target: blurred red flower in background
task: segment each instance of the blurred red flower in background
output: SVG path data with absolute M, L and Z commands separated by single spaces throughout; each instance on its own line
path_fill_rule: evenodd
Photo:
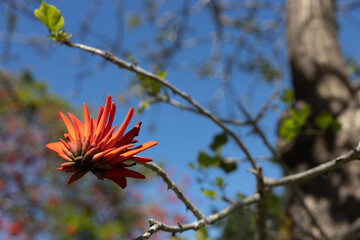
M 126 177 L 142 179 L 146 177 L 140 173 L 127 169 L 136 163 L 125 163 L 125 161 L 130 160 L 141 162 L 148 162 L 152 160 L 151 158 L 140 157 L 135 155 L 157 144 L 157 141 L 151 141 L 135 147 L 132 145 L 138 141 L 134 138 L 140 131 L 141 122 L 137 123 L 135 127 L 124 135 L 124 133 L 134 113 L 134 108 L 130 108 L 128 113 L 120 127 L 114 132 L 117 126 L 112 127 L 116 107 L 109 94 L 107 97 L 105 107 L 100 106 L 98 113 L 97 119 L 90 118 L 87 105 L 83 103 L 84 123 L 68 112 L 69 119 L 60 111 L 61 118 L 68 132 L 64 134 L 66 141 L 62 139 L 58 142 L 48 143 L 46 147 L 55 152 L 66 161 L 57 169 L 67 172 L 74 172 L 67 184 L 69 184 L 79 179 L 90 171 L 102 180 L 106 178 L 111 180 L 118 184 L 120 187 L 125 188 L 127 184 Z

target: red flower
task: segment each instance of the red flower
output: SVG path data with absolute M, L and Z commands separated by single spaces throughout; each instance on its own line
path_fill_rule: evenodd
M 120 187 L 125 188 L 127 184 L 126 177 L 144 179 L 145 176 L 137 172 L 128 169 L 128 167 L 135 165 L 135 163 L 129 164 L 125 163 L 126 159 L 141 162 L 148 162 L 152 160 L 151 158 L 140 157 L 135 155 L 157 144 L 157 141 L 151 141 L 136 147 L 133 147 L 137 140 L 133 138 L 137 136 L 140 130 L 141 122 L 137 123 L 135 127 L 124 135 L 124 133 L 131 119 L 134 112 L 134 107 L 130 109 L 125 119 L 119 128 L 114 132 L 117 126 L 112 127 L 112 123 L 115 115 L 116 107 L 109 94 L 106 101 L 105 107 L 100 106 L 97 119 L 94 119 L 89 116 L 88 109 L 85 103 L 83 105 L 84 119 L 84 123 L 68 112 L 69 119 L 60 111 L 60 115 L 69 133 L 64 134 L 66 141 L 62 139 L 58 142 L 50 143 L 45 146 L 55 152 L 66 161 L 57 169 L 66 172 L 74 172 L 67 184 L 69 184 L 79 179 L 90 171 L 102 180 L 106 178 L 111 180 L 118 184 Z

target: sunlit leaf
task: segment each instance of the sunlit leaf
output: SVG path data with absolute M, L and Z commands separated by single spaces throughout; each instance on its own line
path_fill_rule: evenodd
M 215 200 L 217 195 L 215 191 L 211 190 L 207 190 L 203 189 L 200 191 L 206 196 L 212 199 L 213 200 Z
M 216 185 L 221 188 L 223 187 L 224 183 L 223 179 L 220 177 L 216 177 L 215 181 L 216 179 Z
M 310 106 L 308 105 L 304 105 L 304 107 L 300 110 L 299 110 L 292 108 L 290 110 L 290 116 L 282 121 L 282 122 L 279 129 L 279 136 L 288 141 L 290 141 L 297 136 L 298 136 L 302 128 L 306 122 L 310 112 Z
M 61 13 L 55 6 L 48 4 L 44 1 L 43 1 L 39 9 L 34 10 L 34 14 L 38 19 L 42 21 L 45 26 L 50 30 L 48 31 L 57 31 L 63 27 L 64 25 L 64 19 L 61 15 Z

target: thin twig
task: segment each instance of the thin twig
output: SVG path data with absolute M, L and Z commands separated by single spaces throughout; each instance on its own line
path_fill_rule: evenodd
M 190 230 L 197 230 L 208 225 L 212 225 L 230 214 L 236 210 L 246 206 L 250 205 L 259 201 L 260 197 L 259 193 L 255 193 L 255 194 L 220 211 L 214 214 L 207 217 L 207 218 L 195 221 L 189 224 L 180 224 L 171 226 L 161 222 L 151 219 L 149 221 L 150 225 L 150 229 L 143 234 L 143 235 L 139 237 L 133 240 L 139 240 L 148 239 L 150 236 L 158 231 L 170 232 L 175 233 L 179 233 Z
M 180 102 L 170 98 L 168 96 L 164 95 L 165 96 L 156 96 L 154 102 L 164 102 L 168 103 L 173 106 L 178 108 L 184 110 L 194 113 L 198 114 L 202 114 L 199 111 L 192 107 L 184 105 L 185 104 L 180 103 Z M 248 121 L 243 121 L 231 119 L 219 118 L 221 122 L 222 122 L 226 124 L 230 124 L 238 126 L 242 126 L 252 124 Z
M 248 159 L 253 168 L 257 170 L 257 165 L 255 161 L 246 147 L 240 139 L 236 135 L 236 134 L 223 124 L 220 119 L 213 115 L 209 110 L 205 108 L 191 97 L 188 93 L 182 91 L 176 87 L 166 80 L 142 68 L 135 64 L 126 61 L 117 57 L 113 54 L 102 50 L 82 44 L 73 43 L 67 40 L 61 42 L 70 47 L 77 48 L 97 55 L 102 57 L 112 63 L 116 65 L 120 68 L 123 68 L 135 73 L 149 78 L 161 84 L 171 90 L 173 93 L 178 95 L 188 102 L 197 109 L 199 110 L 199 112 L 210 119 L 226 132 L 226 133 L 234 139 L 237 144 L 242 150 Z
M 179 188 L 170 178 L 166 173 L 161 167 L 154 163 L 147 163 L 137 162 L 140 164 L 150 169 L 158 174 L 164 181 L 168 186 L 169 189 L 172 189 L 177 196 L 179 200 L 180 200 L 185 204 L 186 208 L 190 210 L 198 220 L 203 219 L 206 217 L 201 213 L 199 209 L 198 209 L 191 203 L 189 199 L 185 197 L 181 190 Z

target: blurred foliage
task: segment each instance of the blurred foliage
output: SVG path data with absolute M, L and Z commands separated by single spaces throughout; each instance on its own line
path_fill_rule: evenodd
M 224 161 L 222 157 L 221 156 L 223 146 L 227 143 L 228 139 L 226 133 L 222 133 L 215 135 L 212 142 L 209 147 L 212 151 L 211 155 L 207 153 L 204 151 L 200 151 L 198 155 L 197 160 L 198 167 L 201 171 L 205 168 L 212 167 L 217 167 L 223 170 L 224 172 L 229 173 L 237 169 L 236 163 Z M 196 168 L 195 164 L 188 165 L 192 168 Z
M 316 126 L 317 126 L 322 130 L 324 131 L 329 130 L 333 132 L 339 131 L 341 129 L 341 125 L 332 115 L 332 114 L 326 111 L 324 111 L 322 112 L 316 116 L 314 121 Z
M 206 228 L 202 228 L 196 231 L 195 240 L 211 240 L 208 236 L 207 230 Z
M 218 240 L 227 240 L 250 239 L 254 239 L 255 237 L 256 221 L 255 223 L 254 208 L 248 209 L 241 209 L 237 211 L 230 215 L 227 219 L 222 222 L 222 232 L 221 236 Z M 279 239 L 278 234 L 279 224 L 281 224 L 283 219 L 283 206 L 282 198 L 275 194 L 271 191 L 268 191 L 267 196 L 266 207 L 267 217 L 266 221 L 267 227 L 267 239 L 272 240 Z M 245 196 L 239 196 L 242 198 Z
M 294 92 L 290 89 L 285 89 L 280 97 L 281 101 L 287 105 L 287 106 L 291 106 L 291 104 L 293 104 L 295 98 L 294 96 Z
M 290 141 L 300 134 L 305 124 L 308 120 L 310 113 L 310 105 L 306 104 L 300 108 L 293 108 L 294 100 L 294 92 L 290 89 L 285 89 L 283 93 L 281 94 L 280 99 L 288 108 L 288 116 L 282 120 L 279 129 L 279 136 L 285 140 Z M 308 134 L 321 134 L 327 131 L 334 132 L 341 130 L 341 124 L 336 120 L 332 114 L 324 110 L 319 114 L 316 115 L 313 120 L 314 125 L 322 131 L 308 131 Z
M 307 103 L 300 109 L 290 108 L 289 111 L 289 116 L 283 120 L 280 126 L 279 131 L 279 136 L 284 139 L 288 141 L 290 141 L 300 134 L 302 128 L 305 124 L 307 120 L 310 113 L 310 107 Z

